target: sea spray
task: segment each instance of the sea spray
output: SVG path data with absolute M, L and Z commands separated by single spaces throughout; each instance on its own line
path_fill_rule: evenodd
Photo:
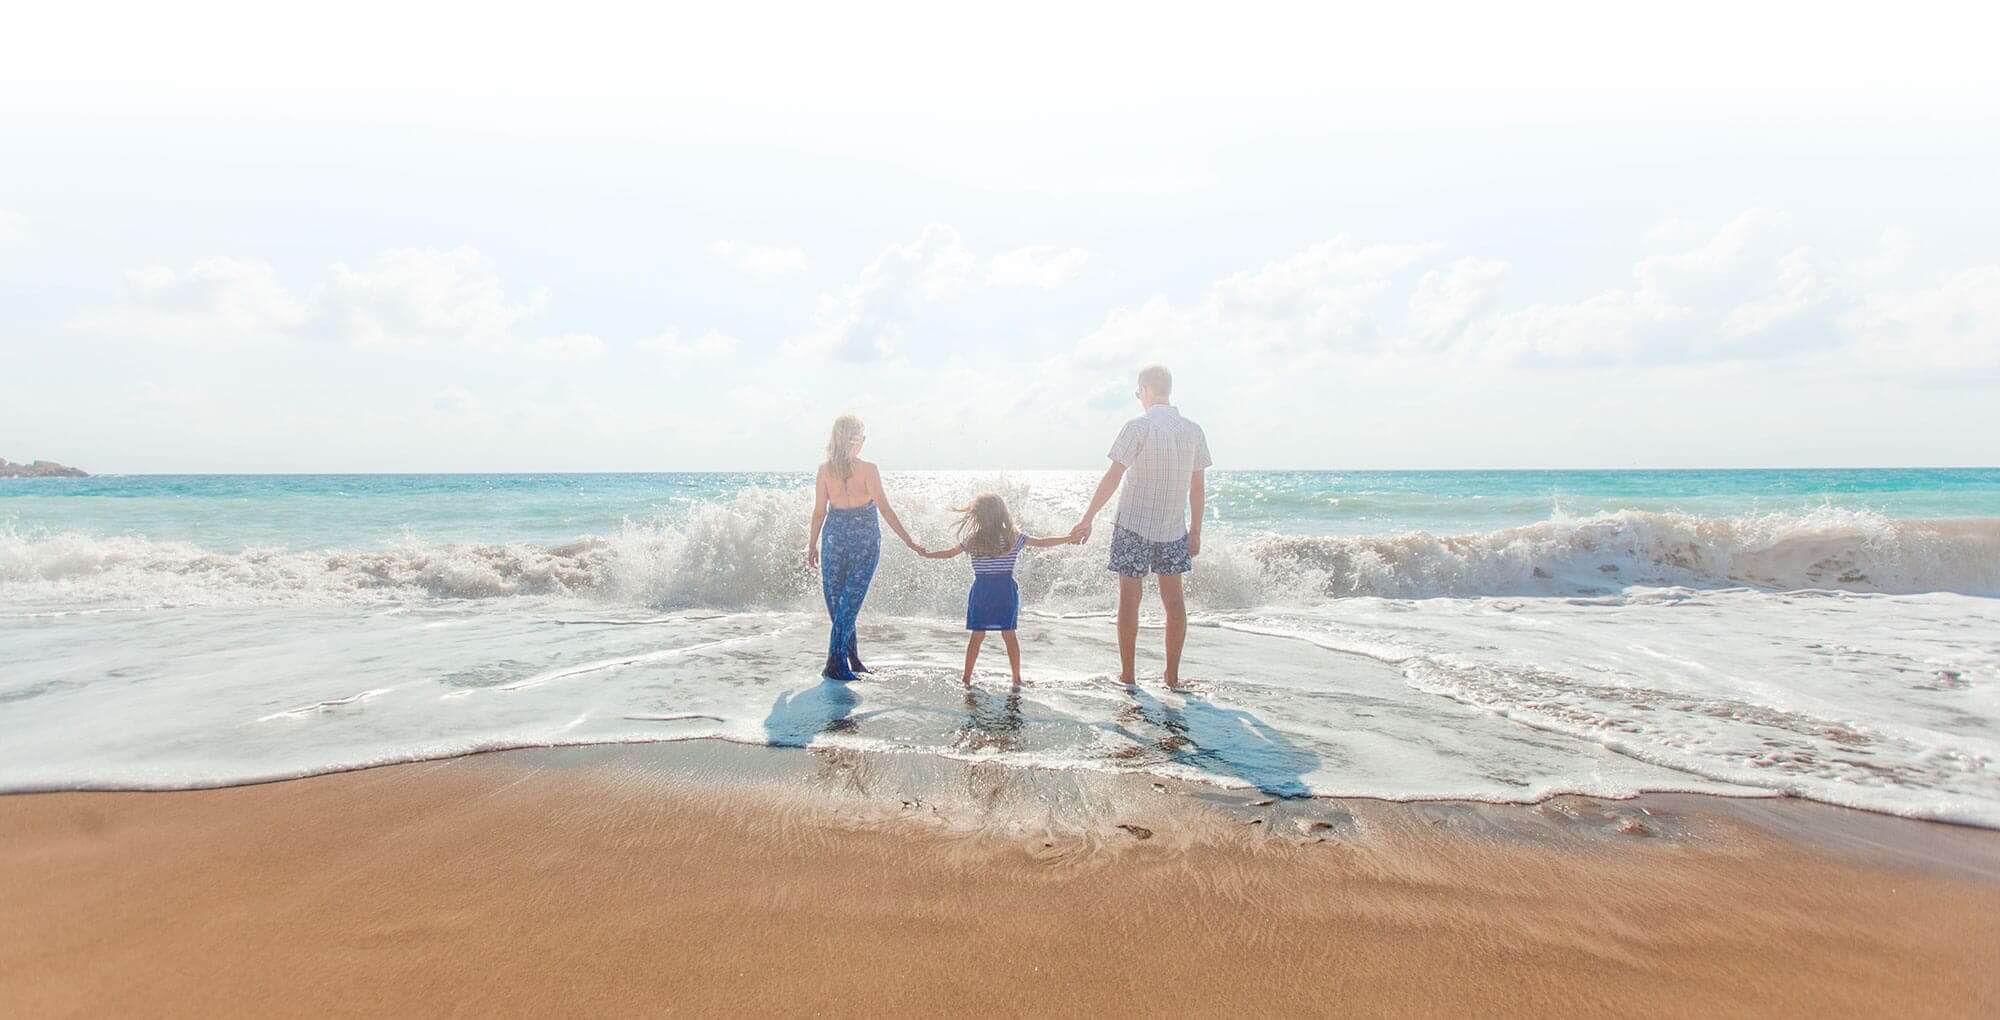
M 1820 589 L 1862 592 L 2000 594 L 2000 521 L 1911 521 L 1836 507 L 1715 519 L 1650 511 L 1623 511 L 1458 535 L 1294 536 L 1217 527 L 1208 532 L 1188 591 L 1195 607 L 1210 611 L 1355 597 L 1591 596 L 1642 587 Z M 798 493 L 752 490 L 653 520 L 628 520 L 618 532 L 550 545 L 435 543 L 409 534 L 384 548 L 309 550 L 251 548 L 229 554 L 142 537 L 0 531 L 0 593 L 11 599 L 184 605 L 401 599 L 475 599 L 560 594 L 659 608 L 802 608 L 817 599 L 817 578 L 805 561 L 806 520 Z M 1089 545 L 1038 549 L 1023 559 L 1019 576 L 1027 603 L 1065 612 L 1104 606 L 1107 521 L 1101 521 Z M 896 613 L 950 615 L 963 595 L 962 570 L 917 559 L 885 531 L 885 547 L 869 606 Z M 901 512 L 918 539 L 938 547 L 950 543 L 951 510 L 941 502 L 911 501 Z M 1066 521 L 1027 503 L 1021 521 L 1031 533 L 1062 534 Z

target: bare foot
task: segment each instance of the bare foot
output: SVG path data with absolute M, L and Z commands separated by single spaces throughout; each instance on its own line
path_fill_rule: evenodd
M 969 672 L 962 677 L 962 685 L 968 688 L 972 687 L 972 677 Z
M 1131 688 L 1137 685 L 1133 676 L 1125 675 L 1114 681 L 1120 686 L 1126 688 Z

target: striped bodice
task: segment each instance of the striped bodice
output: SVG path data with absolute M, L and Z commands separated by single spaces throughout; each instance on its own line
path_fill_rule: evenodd
M 1020 535 L 1011 551 L 1003 555 L 995 556 L 971 556 L 975 575 L 1012 575 L 1019 554 L 1026 545 L 1026 535 Z

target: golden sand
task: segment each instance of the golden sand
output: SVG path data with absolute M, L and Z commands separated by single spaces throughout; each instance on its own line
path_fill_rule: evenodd
M 1092 832 L 955 826 L 910 803 L 829 808 L 822 790 L 653 776 L 547 752 L 399 766 L 254 787 L 174 793 L 84 793 L 0 797 L 0 1016 L 659 1013 L 1159 1015 L 1273 1010 L 1360 1014 L 1993 1015 L 2000 1007 L 2000 881 L 1870 859 L 1718 815 L 1694 820 L 1694 836 L 1540 841 L 1461 831 L 1438 812 L 1397 804 L 1358 804 L 1347 828 L 1250 818 L 1179 797 Z

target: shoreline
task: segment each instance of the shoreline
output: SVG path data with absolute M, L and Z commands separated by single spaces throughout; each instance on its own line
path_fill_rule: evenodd
M 2000 879 L 2000 829 L 1946 818 L 1926 818 L 1818 800 L 1778 790 L 1743 788 L 1743 792 L 1715 790 L 1648 789 L 1622 795 L 1554 791 L 1533 799 L 1504 800 L 1455 795 L 1393 795 L 1346 793 L 1275 796 L 1250 786 L 1229 787 L 1206 779 L 1192 779 L 1139 770 L 1121 772 L 937 755 L 929 751 L 766 744 L 720 737 L 701 736 L 622 741 L 589 741 L 567 744 L 524 743 L 417 758 L 202 785 L 148 786 L 51 786 L 0 790 L 0 799 L 71 795 L 206 793 L 305 782 L 388 769 L 417 768 L 451 762 L 527 756 L 552 756 L 552 762 L 571 755 L 644 755 L 650 747 L 668 759 L 680 754 L 748 753 L 747 762 L 769 752 L 778 756 L 838 754 L 882 761 L 935 759 L 933 768 L 905 768 L 900 771 L 915 776 L 956 769 L 1004 769 L 1046 778 L 1076 776 L 1087 782 L 1171 785 L 1215 803 L 1242 806 L 1256 803 L 1345 805 L 1363 803 L 1417 809 L 1507 811 L 1534 811 L 1556 803 L 1585 802 L 1606 807 L 1621 806 L 1644 813 L 1651 805 L 1682 800 L 1692 803 L 1731 802 L 1742 815 L 1757 815 L 1806 840 L 1854 825 L 1852 821 L 1830 825 L 1813 824 L 1781 808 L 1776 812 L 1755 812 L 1749 804 L 1800 805 L 1798 810 L 1830 812 L 1839 817 L 1871 819 L 1882 825 L 1924 827 L 1989 834 L 1997 840 L 1992 878 Z M 748 774 L 787 773 L 785 769 L 752 768 Z
M 1985 962 L 2000 941 L 2000 833 L 1783 799 L 1664 794 L 1619 801 L 1560 796 L 1537 805 L 1268 798 L 1142 775 L 1050 773 L 908 755 L 687 741 L 494 752 L 201 792 L 55 793 L 0 796 L 0 898 L 18 907 L 0 931 L 0 1011 L 35 1015 L 118 1011 L 271 1013 L 496 1011 L 950 1013 L 1285 1009 L 1438 1013 L 1579 1011 L 1970 1014 L 2000 1006 L 2000 981 Z

